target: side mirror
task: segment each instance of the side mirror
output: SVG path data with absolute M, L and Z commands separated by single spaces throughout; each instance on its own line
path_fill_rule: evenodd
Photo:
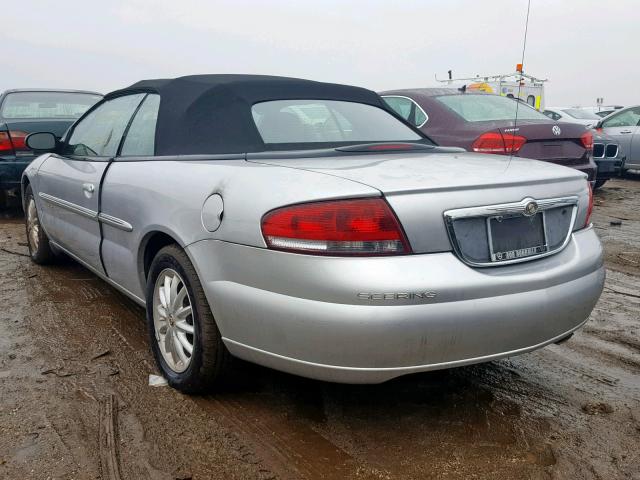
M 604 121 L 600 120 L 592 127 L 596 130 L 601 131 L 603 127 L 602 125 Z
M 32 133 L 27 136 L 25 140 L 25 143 L 27 147 L 35 151 L 46 152 L 50 152 L 54 151 L 57 145 L 57 140 L 54 134 L 49 132 L 40 132 L 36 133 Z

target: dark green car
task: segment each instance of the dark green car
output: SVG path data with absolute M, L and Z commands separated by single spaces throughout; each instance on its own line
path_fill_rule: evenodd
M 61 137 L 71 124 L 93 105 L 102 98 L 101 94 L 94 92 L 70 90 L 17 89 L 6 91 L 0 94 L 0 207 L 4 206 L 8 196 L 19 192 L 21 175 L 27 166 L 37 155 L 26 147 L 25 138 L 30 132 L 47 131 Z

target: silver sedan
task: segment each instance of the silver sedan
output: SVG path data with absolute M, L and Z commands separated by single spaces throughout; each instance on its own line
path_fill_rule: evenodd
M 620 145 L 621 155 L 625 157 L 624 168 L 629 169 L 640 170 L 640 106 L 635 106 L 622 109 L 615 112 L 604 118 L 597 124 L 596 128 L 608 136 L 613 138 Z
M 472 364 L 524 353 L 567 338 L 586 322 L 604 286 L 602 248 L 590 221 L 592 194 L 585 175 L 577 170 L 537 161 L 505 156 L 467 153 L 460 149 L 439 147 L 387 109 L 376 93 L 361 88 L 276 77 L 232 75 L 208 75 L 142 82 L 110 94 L 76 122 L 60 142 L 46 132 L 29 135 L 27 145 L 41 154 L 24 172 L 22 187 L 30 253 L 35 263 L 48 263 L 62 251 L 146 308 L 151 345 L 159 367 L 172 386 L 190 393 L 205 390 L 229 374 L 233 356 L 302 376 L 337 382 L 376 383 L 409 373 Z

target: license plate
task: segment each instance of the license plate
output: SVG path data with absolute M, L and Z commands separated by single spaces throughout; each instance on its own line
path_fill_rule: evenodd
M 547 248 L 544 224 L 544 213 L 540 213 L 530 217 L 520 215 L 511 217 L 491 217 L 487 219 L 487 224 L 491 257 L 492 262 L 499 262 L 537 255 L 546 252 Z

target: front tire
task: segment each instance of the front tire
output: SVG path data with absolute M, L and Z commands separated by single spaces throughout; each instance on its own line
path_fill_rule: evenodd
M 171 386 L 186 393 L 199 393 L 212 389 L 230 370 L 231 357 L 223 342 L 196 272 L 185 252 L 176 245 L 169 245 L 158 252 L 151 264 L 147 282 L 146 299 L 147 321 L 152 349 L 157 365 Z
M 47 264 L 52 262 L 55 257 L 50 244 L 49 239 L 41 226 L 37 209 L 31 186 L 28 185 L 25 194 L 25 221 L 28 247 L 30 256 L 33 262 L 37 264 Z

